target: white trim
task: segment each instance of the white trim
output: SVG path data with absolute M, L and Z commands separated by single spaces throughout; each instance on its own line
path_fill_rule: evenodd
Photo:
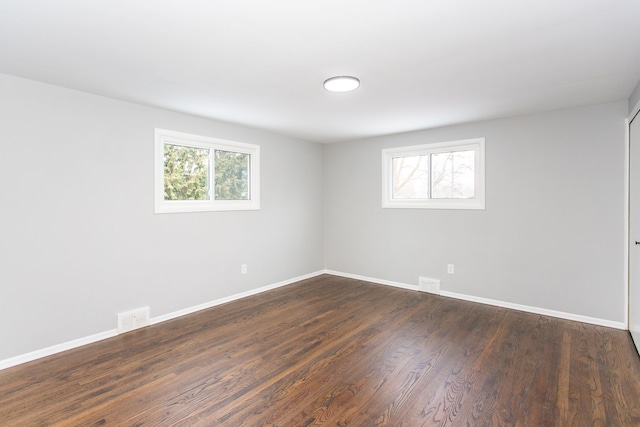
M 245 210 L 260 210 L 260 146 L 256 145 L 197 135 L 155 128 L 154 133 L 154 205 L 156 214 L 171 213 Z M 209 150 L 210 178 L 209 186 L 210 190 L 209 200 L 186 200 L 168 201 L 164 199 L 164 154 L 165 144 L 207 149 Z M 213 156 L 216 150 L 246 154 L 250 156 L 249 173 L 249 200 L 215 200 L 213 193 L 215 186 L 214 177 L 215 173 Z
M 70 341 L 48 347 L 28 353 L 20 355 L 4 360 L 0 360 L 0 370 L 6 369 L 18 365 L 22 364 L 58 353 L 90 344 L 106 339 L 114 337 L 118 334 L 116 329 L 111 330 Z
M 397 282 L 380 279 L 364 276 L 341 272 L 330 270 L 324 270 L 323 273 L 342 277 L 365 281 L 404 289 L 418 291 L 418 285 L 411 285 L 399 282 Z
M 152 318 L 150 323 L 153 325 L 170 320 L 199 311 L 237 300 L 288 285 L 297 282 L 318 276 L 325 273 L 322 271 L 316 272 L 283 281 L 270 285 L 225 297 L 195 306 Z
M 596 318 L 541 308 L 479 297 L 440 290 L 440 296 L 506 308 L 535 314 L 539 314 L 574 321 L 625 330 L 625 323 Z M 418 291 L 418 286 L 384 280 L 363 276 L 329 270 L 324 270 L 325 273 L 343 277 L 366 281 L 405 289 Z
M 418 292 L 418 285 L 411 285 L 403 283 L 325 269 L 312 273 L 219 299 L 195 306 L 152 318 L 149 323 L 153 325 L 170 320 L 202 310 L 264 292 L 325 274 L 354 279 Z M 618 329 L 626 329 L 624 322 L 617 322 L 540 308 L 444 291 L 441 291 L 441 296 L 448 297 L 543 315 Z M 111 330 L 59 344 L 0 361 L 0 370 L 5 369 L 45 357 L 117 336 L 117 329 Z
M 630 325 L 629 312 L 630 273 L 629 260 L 629 249 L 631 241 L 630 232 L 630 122 L 632 117 L 625 119 L 625 150 L 624 154 L 625 158 L 624 165 L 624 260 L 623 264 L 624 274 L 624 316 L 626 329 L 629 330 Z
M 596 318 L 575 314 L 552 310 L 536 307 L 490 299 L 462 294 L 445 291 L 441 291 L 441 296 L 453 298 L 467 301 L 506 308 L 530 313 L 543 315 L 590 324 L 625 330 L 625 322 L 617 322 L 604 319 Z
M 411 146 L 382 149 L 382 208 L 454 209 L 460 209 L 481 210 L 485 209 L 485 138 L 475 138 L 463 140 L 442 142 Z M 392 184 L 393 180 L 393 159 L 400 157 L 430 156 L 434 154 L 473 149 L 475 153 L 475 197 L 467 199 L 436 199 L 431 197 L 424 199 L 399 199 L 393 198 Z M 428 183 L 431 187 L 431 177 Z
M 49 347 L 0 361 L 0 370 L 5 369 L 58 353 L 117 336 L 117 328 L 107 331 Z M 266 286 L 209 302 L 174 312 L 152 318 L 149 323 L 152 325 L 193 313 L 205 309 L 250 296 L 281 287 L 324 274 L 324 270 L 308 274 Z

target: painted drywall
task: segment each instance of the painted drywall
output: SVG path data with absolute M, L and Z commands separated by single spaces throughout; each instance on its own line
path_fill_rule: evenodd
M 440 278 L 446 291 L 624 323 L 624 120 L 632 100 L 580 108 L 322 146 L 258 130 L 119 101 L 0 74 L 0 114 L 4 136 L 0 177 L 4 185 L 0 206 L 0 361 L 116 328 L 116 313 L 148 305 L 154 318 L 324 269 L 415 285 L 419 275 Z M 154 215 L 153 210 L 153 131 L 156 127 L 259 144 L 262 150 L 262 207 L 260 211 Z M 477 137 L 487 138 L 487 210 L 481 211 L 381 209 L 381 149 L 386 148 Z M 447 263 L 455 264 L 455 275 L 446 275 Z M 248 264 L 249 274 L 240 276 L 240 264 Z
M 323 146 L 257 130 L 133 104 L 0 74 L 0 113 L 3 135 L 0 176 L 3 186 L 0 198 L 0 360 L 115 329 L 117 312 L 150 305 L 152 318 L 317 271 L 323 269 Z M 261 209 L 257 211 L 213 212 L 181 214 L 154 214 L 154 189 L 153 140 L 155 127 L 255 144 L 261 146 Z M 248 274 L 240 275 L 240 264 L 248 264 Z
M 622 101 L 579 108 L 368 139 L 327 146 L 325 150 L 325 265 L 328 270 L 416 285 L 419 275 L 440 279 L 444 291 L 617 322 L 624 322 L 624 175 L 625 119 L 628 114 L 628 102 Z M 465 139 L 486 137 L 486 210 L 466 210 L 381 209 L 381 149 Z M 447 274 L 447 264 L 455 264 L 455 275 Z
M 632 115 L 636 113 L 640 110 L 640 81 L 632 93 L 629 99 L 629 114 Z

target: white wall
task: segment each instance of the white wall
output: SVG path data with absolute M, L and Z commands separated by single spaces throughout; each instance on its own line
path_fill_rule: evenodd
M 633 115 L 633 114 L 637 113 L 640 108 L 640 81 L 630 96 L 629 101 L 629 114 Z
M 117 313 L 149 304 L 152 318 L 317 271 L 323 269 L 323 146 L 256 130 L 137 105 L 0 74 L 0 116 L 2 133 L 0 179 L 0 360 L 114 329 Z M 261 211 L 219 212 L 154 215 L 153 131 L 156 127 L 261 145 Z M 249 274 L 240 276 L 240 264 L 247 263 Z
M 628 102 L 623 101 L 593 106 L 368 139 L 328 146 L 325 152 L 325 267 L 330 270 L 417 286 L 418 276 L 440 278 L 445 291 L 622 323 L 624 319 L 624 244 L 624 177 L 625 119 L 628 114 Z M 486 210 L 381 209 L 381 149 L 463 139 L 486 137 Z M 455 264 L 455 275 L 447 275 L 447 263 Z
M 116 313 L 149 304 L 155 317 L 325 269 L 416 285 L 418 275 L 441 278 L 443 290 L 624 323 L 624 122 L 630 105 L 625 101 L 580 108 L 322 146 L 262 131 L 119 101 L 0 74 L 0 114 L 3 132 L 0 208 L 0 361 L 116 328 Z M 154 215 L 153 210 L 153 131 L 155 127 L 258 144 L 262 150 L 262 207 L 260 211 Z M 483 211 L 381 209 L 381 148 L 472 138 L 486 137 L 487 177 L 487 208 Z M 456 275 L 446 275 L 446 263 L 456 264 Z M 249 275 L 238 274 L 242 263 L 249 265 Z

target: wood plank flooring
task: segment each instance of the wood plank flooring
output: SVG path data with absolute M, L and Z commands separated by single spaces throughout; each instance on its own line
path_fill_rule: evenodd
M 9 369 L 0 372 L 0 425 L 7 426 L 367 426 L 640 426 L 640 361 L 627 332 L 387 287 L 356 280 L 324 275 Z

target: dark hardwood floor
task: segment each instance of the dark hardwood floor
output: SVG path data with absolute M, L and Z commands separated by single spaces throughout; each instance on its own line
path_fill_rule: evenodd
M 131 426 L 409 426 L 640 426 L 640 361 L 627 332 L 451 299 L 332 276 L 324 275 L 9 369 L 0 372 L 0 426 L 91 426 L 98 425 Z

